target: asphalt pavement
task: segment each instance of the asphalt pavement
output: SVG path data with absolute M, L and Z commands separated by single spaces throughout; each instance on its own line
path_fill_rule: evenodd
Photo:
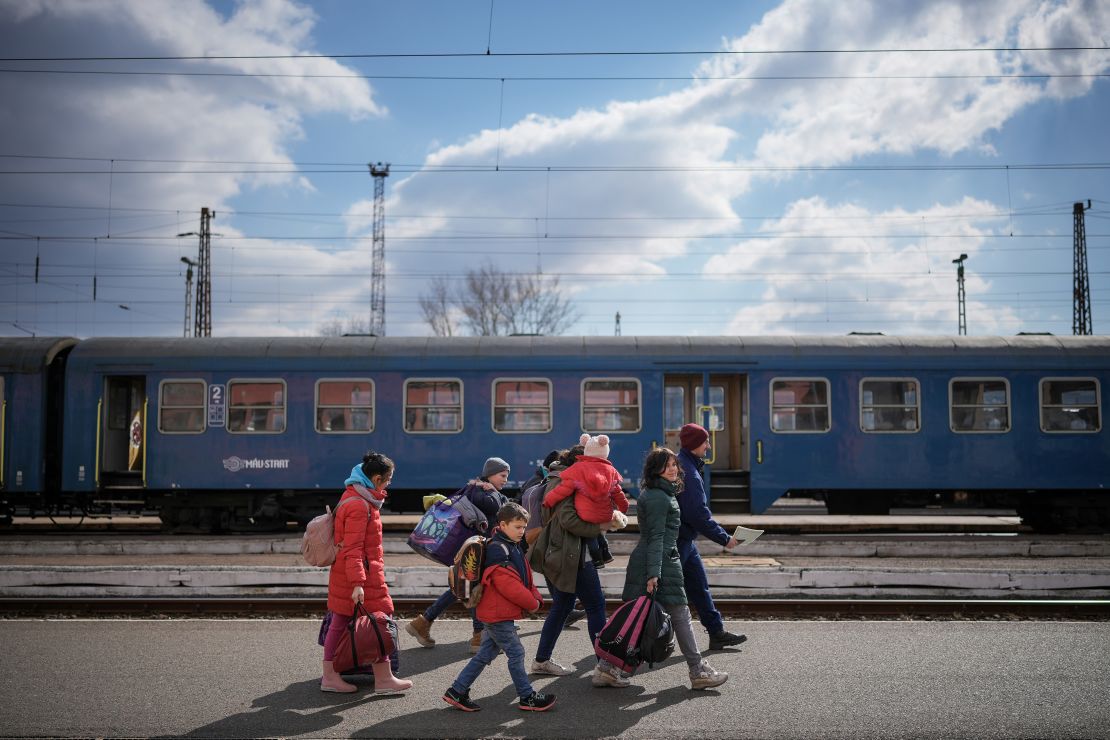
M 439 646 L 426 650 L 403 638 L 401 675 L 415 680 L 414 689 L 405 695 L 374 695 L 366 684 L 354 695 L 322 694 L 318 689 L 321 649 L 316 643 L 318 622 L 306 620 L 0 620 L 0 736 L 370 737 L 411 738 L 435 737 L 818 738 L 1085 738 L 1110 737 L 1110 624 L 1095 622 L 868 621 L 864 622 L 731 622 L 728 626 L 749 636 L 741 648 L 709 654 L 711 663 L 732 676 L 718 691 L 690 691 L 681 657 L 636 675 L 627 689 L 593 689 L 587 680 L 594 661 L 584 626 L 564 632 L 553 657 L 576 668 L 574 676 L 535 678 L 536 688 L 559 696 L 555 707 L 545 714 L 519 712 L 503 656 L 478 679 L 471 694 L 484 710 L 467 715 L 442 703 L 441 694 L 468 659 L 469 622 L 443 619 L 434 626 Z M 520 623 L 529 661 L 536 648 L 540 622 Z

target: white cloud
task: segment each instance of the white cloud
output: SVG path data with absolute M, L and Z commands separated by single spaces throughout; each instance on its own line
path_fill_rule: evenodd
M 41 15 L 49 23 L 80 24 L 85 33 L 94 33 L 102 26 L 129 28 L 128 39 L 154 56 L 273 56 L 313 54 L 310 33 L 317 18 L 310 7 L 288 0 L 264 0 L 239 4 L 232 15 L 225 18 L 201 0 L 85 0 L 77 3 L 66 0 L 23 0 L 10 9 L 12 21 L 25 23 Z M 368 82 L 355 78 L 260 77 L 248 83 L 255 97 L 266 87 L 273 103 L 318 111 L 339 111 L 356 118 L 384 115 L 385 111 L 374 99 Z M 305 59 L 230 59 L 189 62 L 180 67 L 191 71 L 221 71 L 269 74 L 353 75 L 354 71 L 330 58 Z M 119 49 L 119 55 L 143 55 L 143 50 Z M 172 67 L 171 62 L 163 62 L 163 68 Z M 73 56 L 68 50 L 60 56 Z
M 655 98 L 616 101 L 559 118 L 539 110 L 495 130 L 457 136 L 448 121 L 435 131 L 427 165 L 552 166 L 552 172 L 391 175 L 388 182 L 390 331 L 425 333 L 411 309 L 425 274 L 461 274 L 488 253 L 502 267 L 565 274 L 564 286 L 580 294 L 613 294 L 622 289 L 662 290 L 671 265 L 740 228 L 738 216 L 756 196 L 804 179 L 796 174 L 759 172 L 761 166 L 833 165 L 937 153 L 990 152 L 997 132 L 1034 103 L 1087 93 L 1091 78 L 1054 80 L 942 77 L 1012 73 L 1101 73 L 1110 68 L 1106 52 L 1034 53 L 973 52 L 935 54 L 719 55 L 699 67 L 689 85 Z M 170 77 L 1 76 L 0 110 L 6 150 L 14 152 L 215 161 L 271 161 L 290 169 L 290 145 L 308 135 L 308 115 L 329 111 L 354 120 L 387 114 L 371 86 L 361 79 L 231 78 L 218 83 Z M 841 3 L 787 0 L 745 33 L 721 42 L 729 50 L 1046 46 L 1106 46 L 1110 8 L 1094 0 L 885 1 Z M 200 0 L 21 0 L 0 5 L 0 43 L 33 37 L 37 55 L 77 56 L 93 48 L 138 56 L 311 54 L 317 18 L 311 5 L 284 0 L 239 3 L 227 17 Z M 236 250 L 236 265 L 285 275 L 278 286 L 251 283 L 257 295 L 310 296 L 307 311 L 325 317 L 361 301 L 369 245 L 326 248 L 307 243 L 274 242 L 269 249 Z M 302 174 L 192 174 L 197 165 L 160 163 L 161 176 L 114 175 L 111 200 L 118 207 L 183 207 L 191 224 L 199 204 L 227 213 L 244 191 L 267 189 L 291 201 L 313 191 L 313 183 Z M 832 312 L 821 299 L 824 288 L 785 278 L 760 286 L 768 302 L 737 315 L 730 327 L 747 332 L 776 331 Z M 0 197 L 14 201 L 104 205 L 107 176 L 0 178 Z M 947 210 L 990 206 L 975 199 L 928 208 L 916 203 L 832 203 L 781 191 L 774 195 L 796 214 L 901 214 L 932 218 Z M 166 61 L 167 67 L 209 71 L 350 74 L 353 70 L 332 59 Z M 868 266 L 875 271 L 925 258 L 888 232 L 869 242 Z M 714 275 L 742 266 L 765 269 L 762 240 L 711 258 L 706 267 Z M 946 320 L 953 307 L 920 302 L 894 317 L 901 330 L 920 331 Z M 828 255 L 810 260 L 839 289 L 854 243 L 834 240 Z M 344 212 L 348 236 L 369 235 L 371 203 L 351 196 Z M 814 75 L 890 77 L 864 80 L 715 80 L 716 76 Z M 626 172 L 564 172 L 559 166 L 654 165 L 687 169 Z M 276 311 L 275 303 L 223 307 L 230 315 L 263 322 Z M 910 296 L 932 296 L 932 283 L 911 279 L 900 286 Z M 165 254 L 128 252 L 127 261 L 161 265 Z M 965 250 L 974 250 L 984 227 L 970 223 Z M 783 308 L 784 295 L 818 301 Z M 245 324 L 226 333 L 259 333 L 260 324 Z M 992 327 L 1007 330 L 1009 317 L 995 312 Z M 338 281 L 311 277 L 314 273 L 355 275 Z M 968 292 L 980 296 L 992 287 L 984 282 Z M 894 79 L 909 75 L 935 75 L 939 79 Z
M 2 276 L 23 274 L 41 251 L 43 281 L 22 291 L 47 306 L 38 313 L 39 332 L 104 333 L 104 325 L 85 322 L 110 316 L 120 302 L 132 307 L 127 316 L 137 333 L 164 332 L 180 309 L 163 306 L 170 284 L 176 296 L 182 278 L 161 277 L 179 269 L 178 256 L 195 254 L 195 240 L 172 240 L 174 233 L 195 229 L 201 205 L 217 211 L 212 231 L 230 238 L 239 234 L 228 217 L 238 195 L 263 189 L 297 197 L 315 191 L 313 183 L 297 172 L 287 151 L 304 136 L 307 116 L 335 111 L 353 120 L 386 114 L 365 79 L 207 78 L 160 76 L 0 75 L 0 118 L 6 152 L 54 156 L 97 157 L 93 162 L 20 160 L 19 169 L 104 171 L 100 174 L 0 177 L 0 201 L 107 209 L 82 219 L 58 218 L 24 223 L 19 234 L 111 234 L 119 240 L 85 244 L 14 242 L 7 244 Z M 238 3 L 226 18 L 200 0 L 90 0 L 77 3 L 54 0 L 26 1 L 0 6 L 0 45 L 12 56 L 98 56 L 106 51 L 122 56 L 279 55 L 313 53 L 311 33 L 317 18 L 310 7 L 287 0 Z M 334 276 L 349 273 L 349 256 L 307 244 L 253 242 L 227 251 L 216 237 L 213 255 L 216 332 L 234 335 L 296 332 L 286 321 L 342 309 L 362 287 L 349 280 L 334 287 Z M 149 62 L 139 68 L 352 75 L 355 71 L 330 59 Z M 99 274 L 99 300 L 72 317 L 48 307 L 72 299 L 91 299 L 92 275 Z M 227 272 L 301 275 L 322 270 L 333 278 L 231 279 Z M 177 214 L 142 215 L 128 209 L 181 209 Z M 151 242 L 121 239 L 128 231 Z M 273 163 L 242 168 L 241 162 Z M 80 67 L 59 62 L 51 67 Z
M 736 293 L 753 295 L 752 304 L 736 312 L 728 323 L 727 333 L 745 334 L 842 333 L 880 328 L 886 333 L 955 333 L 957 321 L 950 256 L 965 253 L 973 259 L 985 240 L 1003 220 L 996 205 L 970 198 L 948 205 L 937 205 L 913 212 L 897 208 L 877 213 L 855 204 L 828 204 L 824 198 L 814 197 L 792 203 L 782 219 L 765 223 L 761 230 L 767 237 L 743 240 L 706 262 L 703 272 L 705 280 L 734 281 Z M 1017 316 L 1011 309 L 992 306 L 973 298 L 989 294 L 993 286 L 970 269 L 965 278 L 970 311 L 976 315 L 975 334 L 1010 333 L 1021 327 Z
M 619 101 L 562 118 L 532 114 L 498 131 L 486 130 L 430 153 L 426 165 L 650 165 L 715 168 L 732 165 L 785 167 L 852 163 L 879 155 L 914 155 L 927 150 L 950 156 L 965 150 L 991 151 L 990 135 L 1026 106 L 1053 93 L 1042 81 L 975 77 L 1029 71 L 1026 59 L 995 52 L 956 52 L 931 54 L 719 55 L 699 67 L 696 81 L 680 91 L 641 101 Z M 393 204 L 405 212 L 464 214 L 607 214 L 612 216 L 677 215 L 703 219 L 736 216 L 735 204 L 759 181 L 787 179 L 791 175 L 732 171 L 556 174 L 509 174 L 476 176 L 417 174 L 394 184 Z M 825 3 L 812 0 L 787 0 L 741 37 L 724 42 L 729 50 L 999 47 L 1012 46 L 1016 35 L 1033 42 L 1029 29 L 1045 21 L 1052 28 L 1073 25 L 1090 9 L 1074 2 L 1059 6 L 1035 1 Z M 595 258 L 590 264 L 617 273 L 659 273 L 662 261 L 684 255 L 695 238 L 720 233 L 721 226 L 653 223 L 652 235 L 674 236 L 672 241 L 627 239 L 632 256 Z M 709 77 L 793 75 L 896 77 L 931 75 L 939 79 L 802 80 L 716 80 Z M 617 236 L 628 226 L 592 222 L 579 227 L 594 235 Z M 1104 71 L 1106 59 L 1088 55 L 1083 61 L 1088 72 Z M 434 235 L 452 227 L 430 220 L 418 232 Z M 741 130 L 754 130 L 755 137 L 741 138 Z M 740 155 L 731 150 L 743 144 L 748 148 Z M 1044 43 L 1068 36 L 1060 31 Z

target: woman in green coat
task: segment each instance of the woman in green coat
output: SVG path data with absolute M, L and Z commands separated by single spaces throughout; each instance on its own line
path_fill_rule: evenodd
M 653 450 L 646 457 L 640 484 L 641 492 L 637 502 L 637 514 L 640 538 L 628 561 L 622 599 L 626 601 L 654 592 L 658 602 L 670 616 L 678 645 L 688 664 L 692 689 L 707 689 L 722 685 L 728 678 L 728 674 L 716 671 L 702 658 L 692 629 L 691 618 L 683 585 L 683 571 L 676 544 L 681 518 L 679 505 L 675 496 L 683 489 L 679 464 L 674 451 L 661 447 Z

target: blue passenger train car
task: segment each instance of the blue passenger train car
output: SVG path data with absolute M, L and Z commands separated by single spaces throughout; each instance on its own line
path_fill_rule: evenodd
M 56 476 L 58 469 L 57 456 L 61 446 L 60 414 L 63 397 L 62 388 L 64 359 L 78 340 L 66 338 L 0 338 L 0 519 L 10 520 L 10 509 L 5 502 L 12 497 L 33 501 L 39 499 L 47 491 L 57 491 L 59 486 Z
M 1097 523 L 1110 528 L 1110 437 L 1104 428 L 1101 388 L 1110 378 L 1110 337 L 844 337 L 495 337 L 467 338 L 89 339 L 74 346 L 66 363 L 62 495 L 143 500 L 161 509 L 166 522 L 208 529 L 305 518 L 333 499 L 347 473 L 368 447 L 387 452 L 398 464 L 391 495 L 392 508 L 414 510 L 425 491 L 451 492 L 478 472 L 484 459 L 494 454 L 509 460 L 516 483 L 526 479 L 548 450 L 572 445 L 583 431 L 610 434 L 615 467 L 634 485 L 644 453 L 654 445 L 675 446 L 681 424 L 695 420 L 711 430 L 710 487 L 713 510 L 762 512 L 787 491 L 824 494 L 832 512 L 880 512 L 895 504 L 972 503 L 1016 505 L 1030 522 L 1047 529 Z

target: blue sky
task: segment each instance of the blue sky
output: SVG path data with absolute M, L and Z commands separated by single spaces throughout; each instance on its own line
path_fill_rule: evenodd
M 393 163 L 386 187 L 387 334 L 427 335 L 417 302 L 435 275 L 457 279 L 487 261 L 505 270 L 555 275 L 582 316 L 566 333 L 609 335 L 619 310 L 624 334 L 954 334 L 957 326 L 954 257 L 967 253 L 968 334 L 1072 333 L 1072 202 L 1092 200 L 1086 220 L 1093 326 L 1104 334 L 1110 322 L 1110 6 L 1096 1 L 698 3 L 632 2 L 203 2 L 199 0 L 8 0 L 0 9 L 0 335 L 181 335 L 184 298 L 183 256 L 195 257 L 196 240 L 175 234 L 196 230 L 201 206 L 213 208 L 213 333 L 221 336 L 314 334 L 325 322 L 368 315 L 372 184 L 365 162 Z M 235 56 L 220 60 L 15 61 L 28 58 Z M 698 54 L 513 56 L 520 52 L 703 52 Z M 344 57 L 353 54 L 475 54 L 479 56 Z

